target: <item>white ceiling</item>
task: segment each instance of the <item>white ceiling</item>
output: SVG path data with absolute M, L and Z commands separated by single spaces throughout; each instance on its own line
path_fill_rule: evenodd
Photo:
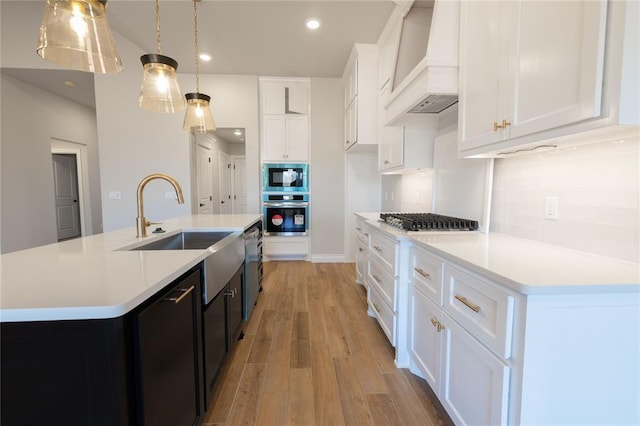
M 391 0 L 327 0 L 319 1 L 297 0 L 274 1 L 268 0 L 202 0 L 198 4 L 199 51 L 211 54 L 214 60 L 207 63 L 200 61 L 199 73 L 204 74 L 240 74 L 299 77 L 340 77 L 354 43 L 375 43 L 396 4 Z M 164 55 L 171 56 L 179 62 L 178 73 L 195 73 L 193 10 L 193 0 L 160 0 L 161 49 Z M 151 0 L 110 0 L 107 6 L 107 16 L 112 30 L 116 31 L 148 53 L 156 53 L 155 1 Z M 92 74 L 74 71 L 2 68 L 5 74 L 91 107 L 95 106 Z M 321 28 L 313 32 L 305 28 L 305 20 L 311 16 L 322 21 Z M 77 86 L 71 90 L 64 86 L 64 80 L 73 81 Z M 125 63 L 124 67 L 141 67 L 140 63 Z
M 214 59 L 208 63 L 200 62 L 200 73 L 235 74 L 305 77 L 340 77 L 354 43 L 375 43 L 395 5 L 390 0 L 335 0 L 313 1 L 300 0 L 274 1 L 267 0 L 245 1 L 202 0 L 198 4 L 199 51 L 211 54 Z M 161 0 L 160 4 L 161 53 L 179 61 L 178 72 L 195 73 L 193 4 L 191 0 Z M 113 0 L 108 2 L 107 14 L 111 28 L 149 53 L 157 52 L 154 1 Z M 322 21 L 320 29 L 312 32 L 305 27 L 305 20 L 312 16 Z M 125 66 L 139 66 L 139 64 L 125 64 Z

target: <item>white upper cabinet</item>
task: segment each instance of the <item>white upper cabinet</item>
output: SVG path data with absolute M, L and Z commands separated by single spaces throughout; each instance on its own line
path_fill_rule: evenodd
M 309 114 L 309 84 L 308 79 L 292 80 L 265 77 L 260 79 L 260 96 L 261 114 L 267 115 L 278 114 Z
M 382 173 L 404 173 L 410 171 L 414 171 L 433 168 L 434 148 L 434 142 L 438 131 L 437 122 L 430 126 L 418 127 L 391 127 L 385 126 L 380 128 L 380 142 L 378 149 L 379 171 Z M 438 120 L 431 117 L 432 121 Z
M 309 101 L 310 83 L 308 79 L 289 79 L 269 77 L 260 77 L 260 106 L 262 161 L 286 161 L 309 162 Z
M 625 2 L 612 2 L 608 5 L 605 0 L 547 2 L 519 1 L 461 2 L 461 8 L 459 136 L 459 152 L 461 156 L 499 156 L 562 143 L 552 139 L 612 124 L 609 120 L 595 121 L 618 113 L 618 108 L 610 108 L 605 101 L 616 102 L 616 92 L 604 93 L 610 85 L 604 78 L 619 80 L 625 66 L 610 59 L 621 56 L 621 42 L 616 40 L 615 33 L 625 33 L 624 14 Z M 637 8 L 636 2 L 629 2 L 626 7 Z M 636 34 L 636 62 L 638 56 Z
M 375 149 L 378 143 L 377 124 L 377 102 L 378 96 L 377 89 L 378 47 L 374 44 L 355 44 L 353 48 L 342 77 L 344 92 L 344 134 L 345 150 L 364 150 Z

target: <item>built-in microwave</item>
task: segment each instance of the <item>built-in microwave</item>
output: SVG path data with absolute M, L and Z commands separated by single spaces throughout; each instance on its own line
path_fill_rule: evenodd
M 308 164 L 303 164 L 263 163 L 263 192 L 308 192 Z

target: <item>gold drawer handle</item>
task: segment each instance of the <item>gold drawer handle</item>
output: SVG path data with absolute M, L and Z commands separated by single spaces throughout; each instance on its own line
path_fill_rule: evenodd
M 377 246 L 374 245 L 373 248 L 379 252 L 382 252 L 383 251 L 381 247 Z
M 459 295 L 455 295 L 455 299 L 456 299 L 462 303 L 470 309 L 477 313 L 479 313 L 481 309 L 480 306 L 477 305 L 471 302 L 465 297 Z
M 431 322 L 434 327 L 436 327 L 437 331 L 437 332 L 441 332 L 445 327 L 435 318 L 431 318 Z
M 414 270 L 424 277 L 426 278 L 430 278 L 430 274 L 426 272 L 421 268 L 414 268 Z
M 495 132 L 499 129 L 503 128 L 503 126 L 498 124 L 498 122 L 493 122 L 493 131 Z
M 180 288 L 175 290 L 179 291 L 183 293 L 178 297 L 167 298 L 163 300 L 174 302 L 176 304 L 180 303 L 183 299 L 193 291 L 195 287 L 193 285 L 189 288 L 188 289 L 184 289 Z
M 378 275 L 372 274 L 372 276 L 377 282 L 381 283 L 381 279 L 377 276 Z
M 506 127 L 511 125 L 512 123 L 508 121 L 505 119 L 503 119 L 502 122 L 502 128 L 506 128 Z

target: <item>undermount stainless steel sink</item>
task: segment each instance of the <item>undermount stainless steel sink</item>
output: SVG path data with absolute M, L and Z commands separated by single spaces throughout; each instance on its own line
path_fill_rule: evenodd
M 243 233 L 239 232 L 184 231 L 179 233 L 167 236 L 128 250 L 133 251 L 176 250 L 207 250 L 209 253 L 204 261 L 204 272 L 205 276 L 202 294 L 204 305 L 208 304 L 227 284 L 242 265 L 245 259 L 245 251 Z
M 232 232 L 180 232 L 180 233 L 172 235 L 156 240 L 144 245 L 131 249 L 132 250 L 179 250 L 202 249 L 206 249 L 222 240 L 232 234 Z

